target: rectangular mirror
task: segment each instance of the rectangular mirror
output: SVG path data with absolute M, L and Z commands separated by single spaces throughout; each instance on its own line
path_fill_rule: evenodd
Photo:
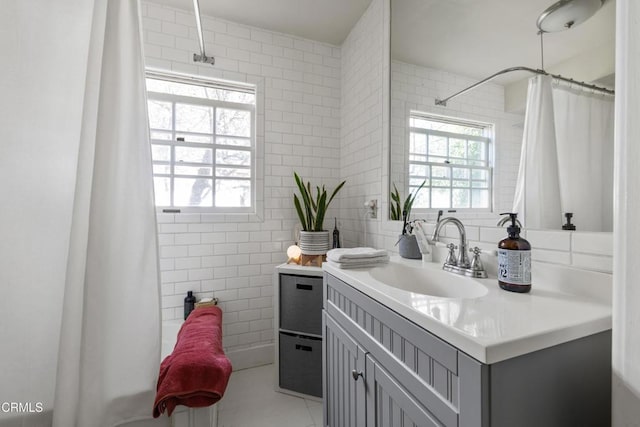
M 609 0 L 588 20 L 568 30 L 543 34 L 544 67 L 542 63 L 541 41 L 536 24 L 539 15 L 554 2 L 546 0 L 514 0 L 507 2 L 496 0 L 391 0 L 391 35 L 389 189 L 397 188 L 401 202 L 425 182 L 414 203 L 411 217 L 433 220 L 440 209 L 475 225 L 496 225 L 499 213 L 512 211 L 517 189 L 522 150 L 528 83 L 533 74 L 521 71 L 506 73 L 441 105 L 436 105 L 436 99 L 443 99 L 505 68 L 524 66 L 611 88 L 614 82 L 615 0 Z M 555 174 L 582 168 L 589 172 L 595 164 L 613 154 L 613 139 L 611 130 L 611 140 L 606 143 L 605 154 L 577 146 L 576 154 L 556 165 Z M 598 178 L 599 188 L 586 181 L 582 188 L 586 193 L 587 206 L 611 206 L 612 180 Z M 579 231 L 611 231 L 610 225 L 585 225 L 585 218 L 576 213 L 573 220 Z M 530 159 L 529 171 L 535 166 L 537 174 L 548 180 L 550 164 Z M 524 225 L 530 228 L 562 229 L 563 211 L 554 215 L 553 225 Z M 523 216 L 535 224 L 536 213 L 525 207 Z M 538 200 L 528 205 L 545 205 L 546 190 Z M 577 92 L 585 89 L 563 83 L 565 90 Z M 528 196 L 532 196 L 531 188 L 527 188 Z

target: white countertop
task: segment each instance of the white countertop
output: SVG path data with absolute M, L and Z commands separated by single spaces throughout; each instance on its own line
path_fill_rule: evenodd
M 405 291 L 385 284 L 374 279 L 367 268 L 348 270 L 338 268 L 329 263 L 323 263 L 323 270 L 347 283 L 464 352 L 483 363 L 490 364 L 593 334 L 611 329 L 611 275 L 536 262 L 532 267 L 532 291 L 523 295 L 499 289 L 497 278 L 475 279 L 489 291 L 482 297 L 471 299 L 434 297 Z M 441 264 L 392 257 L 392 262 L 425 269 L 441 269 Z
M 303 266 L 295 264 L 285 264 L 280 265 L 276 267 L 276 272 L 282 274 L 288 274 L 308 276 L 322 276 L 323 272 L 322 268 L 315 266 Z

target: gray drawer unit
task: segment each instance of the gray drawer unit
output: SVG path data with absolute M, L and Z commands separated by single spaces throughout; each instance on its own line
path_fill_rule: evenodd
M 282 332 L 279 333 L 279 349 L 280 353 L 279 368 L 279 384 L 281 388 L 290 390 L 318 397 L 322 397 L 322 340 L 318 338 L 309 337 Z
M 322 335 L 322 277 L 315 277 L 285 274 L 281 274 L 279 286 L 279 310 L 280 328 L 289 331 L 320 336 Z

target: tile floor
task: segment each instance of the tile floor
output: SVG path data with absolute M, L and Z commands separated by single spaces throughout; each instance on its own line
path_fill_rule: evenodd
M 223 399 L 219 402 L 218 427 L 322 427 L 322 402 L 300 398 L 274 391 L 274 365 L 266 365 L 260 367 L 237 371 L 233 372 Z

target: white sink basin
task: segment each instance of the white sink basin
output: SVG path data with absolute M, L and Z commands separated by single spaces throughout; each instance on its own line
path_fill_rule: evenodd
M 428 268 L 418 268 L 405 265 L 394 262 L 390 262 L 384 266 L 371 269 L 370 274 L 374 279 L 388 286 L 418 294 L 446 298 L 476 298 L 484 296 L 488 293 L 488 289 L 474 279 L 449 273 L 432 267 Z

